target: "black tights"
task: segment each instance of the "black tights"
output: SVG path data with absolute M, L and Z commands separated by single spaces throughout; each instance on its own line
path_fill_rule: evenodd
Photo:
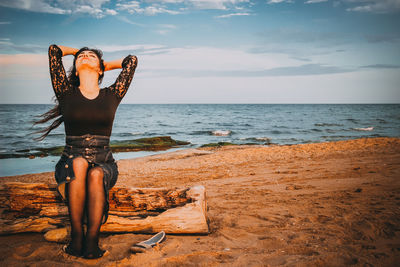
M 71 224 L 71 243 L 72 249 L 89 254 L 93 254 L 98 250 L 99 234 L 101 224 L 103 216 L 105 200 L 105 194 L 103 184 L 103 170 L 99 167 L 89 168 L 89 163 L 83 158 L 79 157 L 74 159 L 73 164 L 73 168 L 76 178 L 67 185 L 69 203 L 68 204 L 69 213 Z M 83 227 L 83 218 L 86 207 L 87 221 L 87 230 L 85 235 Z

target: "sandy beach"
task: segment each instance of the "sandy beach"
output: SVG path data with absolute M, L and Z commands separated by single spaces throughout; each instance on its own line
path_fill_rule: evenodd
M 143 234 L 101 234 L 100 245 L 109 251 L 103 258 L 96 260 L 85 260 L 65 255 L 61 250 L 62 244 L 47 242 L 40 233 L 31 233 L 0 236 L 0 266 L 182 266 L 396 266 L 400 260 L 400 138 L 366 138 L 356 140 L 297 145 L 273 146 L 248 145 L 190 149 L 141 158 L 118 161 L 120 176 L 116 185 L 138 187 L 177 187 L 197 185 L 204 185 L 207 193 L 208 215 L 210 235 L 167 235 L 167 239 L 159 246 L 142 254 L 130 254 L 129 249 L 133 244 L 149 237 Z M 0 178 L 0 183 L 15 181 L 55 183 L 52 172 Z

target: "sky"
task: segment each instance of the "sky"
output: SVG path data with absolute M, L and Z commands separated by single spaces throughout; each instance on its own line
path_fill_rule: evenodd
M 115 60 L 131 54 L 138 56 L 138 66 L 132 83 L 122 103 L 335 103 L 400 103 L 400 0 L 184 0 L 149 0 L 139 1 L 117 0 L 0 0 L 0 103 L 54 103 L 54 94 L 50 80 L 47 51 L 50 44 L 56 44 L 78 48 L 88 46 L 103 50 L 105 61 Z M 106 73 L 100 88 L 106 87 L 112 84 L 121 70 L 113 70 Z M 63 60 L 66 71 L 71 65 L 73 56 L 65 56 Z

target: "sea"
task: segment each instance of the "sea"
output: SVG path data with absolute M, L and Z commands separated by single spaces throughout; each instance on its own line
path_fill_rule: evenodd
M 267 146 L 272 144 L 276 145 L 299 144 L 344 140 L 366 137 L 400 137 L 400 104 L 121 104 L 116 113 L 110 142 L 136 139 L 145 137 L 168 136 L 176 140 L 191 142 L 190 144 L 177 148 L 173 148 L 166 151 L 147 151 L 114 153 L 115 160 L 158 154 L 182 149 L 199 147 L 204 144 L 222 142 L 229 142 L 237 144 L 253 143 Z M 33 121 L 37 120 L 37 116 L 44 113 L 54 106 L 50 104 L 0 104 L 0 154 L 9 154 L 19 150 L 61 146 L 65 144 L 65 134 L 63 124 L 51 132 L 49 136 L 40 142 L 32 139 L 38 136 L 31 133 L 48 125 L 33 126 Z M 32 173 L 53 171 L 59 157 L 54 156 L 30 158 L 8 158 L 0 159 L 0 177 Z

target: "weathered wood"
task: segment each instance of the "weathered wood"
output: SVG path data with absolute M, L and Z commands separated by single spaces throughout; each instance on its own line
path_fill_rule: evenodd
M 163 230 L 167 233 L 208 233 L 208 228 L 206 216 L 206 203 L 205 190 L 203 186 L 195 186 L 190 188 L 167 189 L 163 188 L 135 188 L 115 187 L 110 190 L 109 195 L 110 207 L 108 221 L 101 228 L 101 232 L 118 232 L 151 233 Z M 68 228 L 68 209 L 56 189 L 56 185 L 17 183 L 6 183 L 0 187 L 0 205 L 1 209 L 0 234 L 5 234 L 27 232 L 48 232 L 46 236 L 52 236 L 51 232 L 66 235 L 67 231 L 61 228 Z

